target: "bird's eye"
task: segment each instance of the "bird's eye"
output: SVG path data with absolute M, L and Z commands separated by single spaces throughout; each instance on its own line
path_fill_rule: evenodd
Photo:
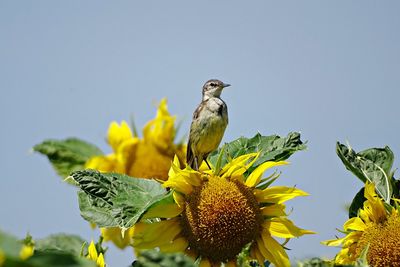
M 210 83 L 210 86 L 215 87 L 216 85 L 216 83 Z

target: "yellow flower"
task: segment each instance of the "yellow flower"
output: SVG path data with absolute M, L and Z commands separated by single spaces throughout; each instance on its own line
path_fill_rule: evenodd
M 93 241 L 92 240 L 88 248 L 88 253 L 87 258 L 95 262 L 96 262 L 97 266 L 99 267 L 103 267 L 107 266 L 105 264 L 103 253 L 98 253 L 96 249 L 96 247 Z
M 400 267 L 400 219 L 398 211 L 391 207 L 385 208 L 384 202 L 381 199 L 375 192 L 375 187 L 373 183 L 366 183 L 364 195 L 367 200 L 363 204 L 363 208 L 359 210 L 358 216 L 352 218 L 345 222 L 344 229 L 345 237 L 332 240 L 324 241 L 324 244 L 330 246 L 341 246 L 341 250 L 336 256 L 334 260 L 336 264 L 354 264 L 356 260 L 360 257 L 362 252 L 367 249 L 367 261 L 370 266 L 387 266 Z
M 20 254 L 20 258 L 23 260 L 25 260 L 32 256 L 34 252 L 34 246 L 32 245 L 26 245 L 24 244 L 21 249 Z
M 94 169 L 105 172 L 113 172 L 125 174 L 133 177 L 144 178 L 154 178 L 164 180 L 168 179 L 168 171 L 170 168 L 173 157 L 177 154 L 182 163 L 185 160 L 186 146 L 181 144 L 175 144 L 174 141 L 176 132 L 175 123 L 175 116 L 171 116 L 167 109 L 167 102 L 165 98 L 159 103 L 157 114 L 155 118 L 147 123 L 143 129 L 143 139 L 133 135 L 127 123 L 123 120 L 120 125 L 116 122 L 112 122 L 109 127 L 107 140 L 113 151 L 113 153 L 103 156 L 96 156 L 88 160 L 85 167 L 89 169 Z M 131 231 L 126 231 L 123 237 L 119 228 L 105 228 L 101 230 L 105 241 L 111 240 L 118 247 L 122 249 L 129 245 L 131 241 Z
M 3 266 L 4 263 L 6 259 L 3 251 L 0 249 L 0 267 Z
M 164 98 L 159 105 L 156 117 L 147 123 L 143 129 L 143 139 L 133 135 L 127 123 L 123 120 L 120 125 L 116 122 L 112 122 L 109 127 L 107 140 L 114 152 L 108 155 L 92 157 L 86 164 L 86 168 L 107 172 L 116 172 L 140 178 L 154 178 L 164 180 L 168 179 L 168 172 L 174 155 L 177 154 L 182 163 L 184 162 L 186 149 L 184 145 L 174 143 L 176 131 L 175 124 L 175 116 L 171 116 L 167 109 L 167 103 Z
M 275 175 L 262 179 L 263 172 L 272 167 L 287 164 L 286 162 L 265 162 L 259 166 L 246 178 L 243 174 L 253 165 L 258 156 L 257 152 L 235 158 L 216 174 L 210 170 L 199 172 L 187 167 L 181 171 L 179 160 L 176 156 L 169 172 L 169 177 L 164 186 L 173 189 L 175 205 L 165 206 L 155 211 L 151 209 L 145 214 L 143 219 L 134 226 L 133 245 L 136 250 L 150 249 L 157 247 L 163 252 L 184 252 L 195 258 L 201 258 L 201 266 L 219 266 L 223 262 L 227 266 L 236 266 L 236 257 L 247 244 L 251 244 L 250 251 L 250 256 L 262 265 L 266 259 L 277 266 L 290 266 L 289 260 L 284 248 L 275 238 L 288 239 L 314 233 L 295 226 L 287 217 L 284 202 L 298 196 L 307 196 L 305 192 L 295 188 L 280 186 L 268 186 L 279 176 Z M 165 218 L 159 220 L 153 218 Z M 153 220 L 143 220 L 152 218 Z

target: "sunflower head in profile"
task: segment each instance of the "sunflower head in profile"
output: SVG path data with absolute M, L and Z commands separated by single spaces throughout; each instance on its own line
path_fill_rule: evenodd
M 143 137 L 141 138 L 137 135 L 136 131 L 132 131 L 127 122 L 123 121 L 120 124 L 116 122 L 112 122 L 109 127 L 107 137 L 107 142 L 112 147 L 113 152 L 107 155 L 95 156 L 91 158 L 86 162 L 85 167 L 89 169 L 95 169 L 104 172 L 114 172 L 128 175 L 133 177 L 148 178 L 154 178 L 164 180 L 168 179 L 168 172 L 171 166 L 171 162 L 176 154 L 181 161 L 185 160 L 186 144 L 174 142 L 177 129 L 175 121 L 176 117 L 171 115 L 168 110 L 166 99 L 162 99 L 159 104 L 155 118 L 147 122 L 142 131 Z M 117 247 L 122 249 L 126 247 L 130 244 L 132 229 L 126 230 L 123 236 L 119 227 L 101 228 L 102 235 L 105 241 L 112 241 Z
M 162 99 L 159 103 L 157 113 L 155 118 L 147 122 L 142 131 L 144 137 L 140 138 L 136 132 L 133 133 L 127 122 L 123 121 L 119 124 L 116 122 L 112 122 L 109 127 L 107 137 L 107 142 L 112 148 L 113 152 L 109 155 L 95 156 L 91 158 L 86 162 L 85 167 L 89 169 L 95 169 L 104 172 L 113 172 L 125 174 L 133 177 L 148 178 L 156 178 L 165 181 L 168 177 L 168 171 L 171 165 L 171 162 L 175 154 L 183 162 L 185 158 L 186 147 L 182 142 L 174 143 L 177 129 L 175 121 L 176 117 L 171 115 L 168 111 L 166 99 Z
M 287 217 L 284 202 L 293 198 L 308 195 L 304 191 L 291 187 L 269 185 L 279 177 L 276 173 L 266 178 L 261 177 L 268 168 L 288 164 L 284 161 L 263 163 L 255 168 L 251 168 L 258 158 L 257 152 L 237 157 L 218 171 L 206 170 L 195 171 L 188 167 L 182 169 L 176 156 L 169 172 L 169 177 L 164 186 L 171 189 L 175 201 L 166 205 L 161 205 L 150 210 L 146 213 L 141 221 L 134 226 L 133 243 L 136 250 L 158 248 L 163 252 L 184 252 L 193 257 L 200 260 L 202 266 L 220 266 L 222 262 L 227 266 L 236 266 L 236 259 L 238 255 L 245 247 L 249 247 L 249 258 L 257 260 L 262 267 L 265 259 L 277 266 L 290 266 L 289 258 L 282 244 L 274 238 L 282 238 L 285 243 L 291 238 L 314 233 L 297 227 Z
M 365 186 L 364 195 L 366 199 L 363 204 L 363 208 L 358 211 L 358 216 L 349 219 L 343 226 L 346 237 L 324 241 L 324 244 L 330 246 L 340 246 L 341 250 L 335 257 L 334 262 L 341 265 L 348 264 L 353 264 L 365 253 L 368 265 L 373 267 L 380 266 L 387 266 L 400 267 L 400 219 L 398 210 L 392 206 L 384 204 L 383 200 L 375 193 L 375 187 L 373 183 L 367 183 Z

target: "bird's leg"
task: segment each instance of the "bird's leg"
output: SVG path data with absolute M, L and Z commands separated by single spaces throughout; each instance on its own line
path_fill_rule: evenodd
M 204 159 L 204 160 L 209 168 L 211 171 L 212 169 L 210 165 L 207 160 L 208 159 Z

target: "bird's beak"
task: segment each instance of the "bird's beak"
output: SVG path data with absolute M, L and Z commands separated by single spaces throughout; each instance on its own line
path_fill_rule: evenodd
M 223 83 L 223 88 L 231 86 L 230 84 Z

